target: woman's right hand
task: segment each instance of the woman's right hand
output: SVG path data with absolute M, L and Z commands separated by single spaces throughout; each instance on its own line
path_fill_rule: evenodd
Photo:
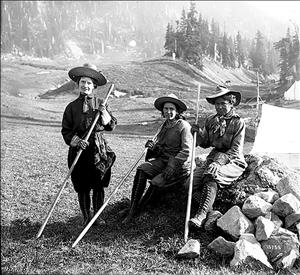
M 155 144 L 153 140 L 151 140 L 151 139 L 147 141 L 145 145 L 145 147 L 151 150 L 153 150 Z
M 78 147 L 79 147 L 83 150 L 84 150 L 89 146 L 89 142 L 82 139 L 78 142 Z
M 193 124 L 191 127 L 191 132 L 193 136 L 195 132 L 198 133 L 201 131 L 199 125 L 197 124 Z

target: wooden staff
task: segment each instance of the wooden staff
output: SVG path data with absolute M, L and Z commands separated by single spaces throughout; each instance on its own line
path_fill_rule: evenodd
M 58 201 L 67 182 L 67 180 L 70 176 L 81 154 L 83 150 L 80 148 L 68 172 L 67 176 L 66 176 L 60 189 L 44 221 L 44 222 L 40 228 L 39 232 L 37 234 L 36 238 L 39 238 L 41 235 Z M 100 112 L 98 111 L 88 132 L 84 140 L 87 141 L 88 141 L 89 138 L 100 116 Z M 107 102 L 110 95 L 114 88 L 114 84 L 111 84 L 111 85 L 107 93 L 103 104 L 105 105 Z
M 91 220 L 86 226 L 78 237 L 72 245 L 72 248 L 74 248 L 77 244 L 83 237 L 92 225 L 102 212 L 108 203 L 114 195 L 124 182 L 127 178 L 138 163 L 142 158 L 147 151 L 147 148 L 144 149 L 144 150 L 138 158 L 130 168 L 129 170 L 119 183 L 111 194 L 107 199 L 106 201 L 102 206 L 97 212 Z M 151 140 L 155 142 L 158 135 L 162 129 L 164 124 L 164 122 L 159 128 L 157 132 L 153 138 Z
M 191 168 L 189 185 L 188 196 L 187 206 L 186 215 L 185 226 L 184 237 L 184 241 L 187 242 L 189 230 L 189 226 L 188 226 L 190 218 L 191 202 L 192 197 L 193 181 L 193 173 L 195 166 L 195 162 L 194 160 L 195 156 L 196 140 L 197 136 L 197 132 L 194 132 L 193 137 L 193 143 L 191 161 Z M 199 123 L 198 122 L 199 103 L 200 97 L 200 83 L 198 83 L 197 105 L 196 108 L 196 119 L 195 124 Z

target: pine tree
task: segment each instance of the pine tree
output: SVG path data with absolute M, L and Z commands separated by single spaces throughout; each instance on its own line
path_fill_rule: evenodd
M 261 32 L 258 30 L 256 34 L 255 41 L 255 48 L 252 59 L 254 69 L 259 69 L 259 70 L 264 73 L 265 72 L 266 58 L 266 53 L 264 43 L 264 38 Z
M 240 33 L 239 31 L 236 37 L 236 56 L 238 65 L 238 69 L 239 68 L 244 66 L 245 59 L 245 56 L 243 47 L 242 42 L 242 37 Z
M 166 51 L 166 54 L 164 55 L 171 56 L 174 51 L 175 53 L 176 40 L 175 33 L 171 24 L 169 23 L 168 22 L 167 29 L 165 38 L 165 42 L 164 47 Z

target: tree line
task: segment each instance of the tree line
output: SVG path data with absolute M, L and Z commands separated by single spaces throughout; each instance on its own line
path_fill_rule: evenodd
M 128 47 L 130 41 L 134 39 L 139 46 L 139 50 L 148 58 L 152 54 L 161 54 L 163 38 L 156 35 L 159 27 L 159 23 L 164 16 L 163 13 L 151 18 L 144 13 L 149 12 L 154 14 L 155 5 L 147 2 L 129 1 L 11 1 L 1 1 L 1 49 L 3 53 L 8 53 L 25 54 L 40 57 L 48 57 L 52 58 L 57 55 L 62 54 L 68 55 L 68 47 L 66 47 L 66 43 L 71 40 L 86 54 L 104 54 L 112 49 L 123 51 Z M 161 27 L 161 33 L 164 33 L 164 27 Z
M 269 75 L 273 73 L 280 72 L 280 82 L 284 85 L 290 78 L 299 79 L 299 39 L 297 28 L 292 36 L 289 28 L 286 36 L 277 42 L 273 43 L 266 38 L 259 29 L 253 40 L 242 37 L 240 30 L 234 38 L 225 32 L 221 32 L 219 24 L 213 19 L 209 22 L 197 11 L 195 3 L 191 1 L 189 11 L 183 9 L 180 20 L 176 20 L 175 26 L 168 22 L 166 31 L 164 47 L 166 51 L 166 56 L 172 56 L 174 53 L 176 57 L 181 59 L 202 69 L 203 65 L 203 58 L 208 57 L 221 63 L 224 67 L 233 68 L 243 68 L 257 70 L 264 75 Z

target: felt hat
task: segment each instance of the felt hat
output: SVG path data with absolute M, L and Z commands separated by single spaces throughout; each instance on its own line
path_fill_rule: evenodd
M 187 107 L 185 103 L 180 100 L 179 100 L 177 96 L 173 94 L 169 94 L 168 96 L 165 96 L 157 98 L 154 103 L 155 108 L 159 110 L 160 111 L 162 111 L 164 104 L 164 103 L 169 102 L 174 104 L 177 106 L 178 110 L 179 113 L 183 112 L 187 110 Z
M 218 87 L 217 85 L 216 91 L 217 93 L 213 95 L 209 96 L 206 97 L 206 100 L 211 104 L 215 104 L 216 99 L 223 96 L 228 94 L 229 95 L 231 94 L 235 96 L 236 98 L 236 103 L 235 101 L 234 106 L 240 105 L 239 104 L 241 100 L 241 93 L 237 91 L 229 90 L 227 87 L 219 85 Z
M 107 79 L 105 77 L 101 72 L 102 71 L 98 71 L 96 66 L 92 64 L 86 63 L 82 66 L 73 68 L 68 73 L 69 77 L 75 82 L 81 77 L 88 77 L 92 78 L 95 82 L 96 85 L 99 86 L 105 85 L 107 83 Z

